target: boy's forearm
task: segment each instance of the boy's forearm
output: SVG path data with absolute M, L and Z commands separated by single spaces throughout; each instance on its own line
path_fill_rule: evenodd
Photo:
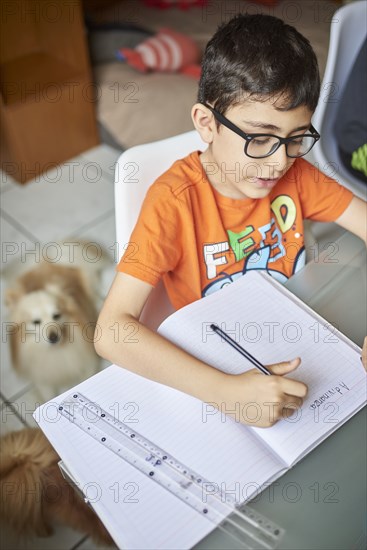
M 109 322 L 98 320 L 95 341 L 95 349 L 99 355 L 120 366 L 145 377 L 187 393 L 203 401 L 212 401 L 215 394 L 214 388 L 221 383 L 225 375 L 220 371 L 193 357 L 173 344 L 163 337 L 147 328 L 130 315 L 126 315 L 117 322 L 113 321 Z

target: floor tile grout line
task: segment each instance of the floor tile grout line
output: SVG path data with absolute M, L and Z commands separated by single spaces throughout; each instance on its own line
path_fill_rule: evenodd
M 25 428 L 30 426 L 27 423 L 18 412 L 14 406 L 12 402 L 16 400 L 13 398 L 11 398 L 12 400 L 7 399 L 0 391 L 0 396 L 4 403 L 3 404 L 0 410 L 2 414 L 1 416 L 3 415 L 3 411 L 5 407 L 9 407 L 13 413 Z M 1 423 L 3 423 L 2 418 L 1 419 Z M 3 424 L 7 423 L 7 419 L 5 423 Z
M 113 166 L 114 166 L 112 174 L 107 172 L 106 169 L 101 166 L 98 162 L 99 161 L 92 161 L 82 154 L 80 156 L 84 161 L 84 165 L 88 164 L 89 163 L 98 164 L 101 170 L 102 174 L 104 174 L 107 179 L 112 179 L 112 184 L 114 181 L 115 168 L 117 163 L 117 158 L 115 162 L 114 160 Z M 122 153 L 123 152 L 119 153 L 122 154 Z
M 78 158 L 84 167 L 89 164 L 97 164 L 101 171 L 101 179 L 106 179 L 110 183 L 114 184 L 114 180 L 115 168 L 117 160 L 113 163 L 114 168 L 112 173 L 110 173 L 97 161 L 92 161 L 88 159 L 82 155 L 64 162 L 56 167 L 62 171 L 64 165 L 68 162 L 76 163 Z M 37 181 L 30 180 L 25 184 L 21 184 L 17 182 L 5 182 L 3 188 L 0 188 L 0 195 L 4 192 L 9 191 L 13 189 L 19 190 L 35 183 L 42 183 L 42 179 L 40 179 Z M 42 173 L 39 177 L 42 178 Z
M 88 155 L 88 151 L 84 151 L 77 156 L 68 161 L 77 162 L 78 158 L 85 165 L 89 163 L 98 164 L 102 172 L 106 178 L 114 180 L 114 175 L 117 161 L 120 156 L 124 151 L 122 150 L 120 151 L 114 148 L 113 148 L 116 153 L 116 158 L 113 162 L 113 173 L 109 173 L 97 160 L 91 160 Z M 0 194 L 4 192 L 14 188 L 18 189 L 23 187 L 24 185 L 14 180 L 12 181 L 4 181 L 3 186 L 0 186 Z M 58 168 L 62 168 L 64 163 L 59 163 Z M 103 145 L 109 147 L 108 144 L 100 143 L 99 147 Z M 32 183 L 33 179 L 25 183 L 27 184 Z M 96 156 L 98 159 L 98 151 L 96 151 Z M 0 171 L 7 176 L 6 172 Z M 112 166 L 108 166 L 107 168 L 111 169 Z
M 28 391 L 32 390 L 34 388 L 33 384 L 29 384 L 24 391 L 19 392 L 10 398 L 5 398 L 5 396 L 2 396 L 4 403 L 0 410 L 2 411 L 5 406 L 9 406 L 12 410 L 22 422 L 26 428 L 34 428 L 34 423 L 30 422 L 19 413 L 13 403 L 19 400 L 21 397 L 26 395 Z M 34 407 L 30 409 L 25 408 L 25 415 L 27 418 L 29 414 L 34 418 L 33 415 L 39 407 L 45 404 L 39 399 L 34 403 Z M 36 419 L 34 419 L 36 423 L 38 428 L 38 423 Z
M 77 233 L 86 231 L 91 227 L 113 216 L 115 212 L 114 208 L 113 208 L 103 214 L 81 226 L 77 229 L 71 234 L 56 240 L 75 238 Z M 16 220 L 5 211 L 2 209 L 0 209 L 0 215 L 10 224 L 16 229 L 22 233 L 23 233 L 25 237 L 29 238 L 34 244 L 42 242 L 29 232 Z
M 64 239 L 69 239 L 74 238 L 76 237 L 75 233 L 79 232 L 81 233 L 87 230 L 91 227 L 108 219 L 112 216 L 113 216 L 115 212 L 115 208 L 112 208 L 112 209 L 108 211 L 100 216 L 82 226 L 72 233 L 64 237 Z
M 24 395 L 33 388 L 33 384 L 31 383 L 27 385 L 24 389 L 20 390 L 9 397 L 5 397 L 5 396 L 1 391 L 0 393 L 0 397 L 5 401 L 3 402 L 10 403 L 18 399 Z
M 24 188 L 30 185 L 40 183 L 42 182 L 42 177 L 46 174 L 51 172 L 54 170 L 58 170 L 62 171 L 68 164 L 72 163 L 76 163 L 81 160 L 83 165 L 85 165 L 88 163 L 99 164 L 98 161 L 92 161 L 86 158 L 86 156 L 81 152 L 79 155 L 66 160 L 59 163 L 55 163 L 55 165 L 51 168 L 42 172 L 35 177 L 23 183 L 19 182 L 15 180 L 9 182 L 5 181 L 4 184 L 5 185 L 9 183 L 11 184 L 13 183 L 20 189 Z M 3 174 L 8 175 L 4 170 L 0 170 Z M 102 166 L 100 170 L 103 170 Z M 98 158 L 98 152 L 97 155 Z
M 77 543 L 72 546 L 70 550 L 77 550 L 82 544 L 88 540 L 88 535 L 87 535 L 83 537 L 77 542 Z
M 0 211 L 0 215 L 10 224 L 16 229 L 22 233 L 34 243 L 35 243 L 39 242 L 37 238 L 29 231 L 25 228 L 16 220 L 4 210 L 1 207 Z

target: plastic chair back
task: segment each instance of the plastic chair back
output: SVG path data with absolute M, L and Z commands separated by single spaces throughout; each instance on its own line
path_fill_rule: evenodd
M 363 197 L 366 191 L 365 185 L 346 170 L 341 162 L 333 129 L 341 97 L 350 72 L 367 33 L 366 25 L 367 17 L 367 2 L 363 0 L 346 5 L 335 12 L 332 19 L 328 57 L 321 89 L 320 99 L 313 118 L 313 124 L 321 135 L 321 139 L 312 152 L 318 168 L 344 185 L 357 194 Z
M 197 131 L 193 131 L 155 142 L 136 146 L 122 153 L 117 162 L 115 172 L 115 208 L 116 240 L 118 248 L 118 257 L 120 258 L 127 247 L 133 230 L 137 221 L 141 206 L 149 186 L 177 160 L 196 150 L 204 151 L 208 146 L 201 139 Z M 148 327 L 155 330 L 168 315 L 174 311 L 170 303 L 161 280 L 151 293 L 144 307 L 140 320 Z

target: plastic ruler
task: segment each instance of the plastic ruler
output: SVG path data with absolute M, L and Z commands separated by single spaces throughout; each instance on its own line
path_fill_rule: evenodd
M 233 495 L 218 491 L 213 493 L 204 489 L 214 485 L 201 475 L 185 465 L 170 454 L 150 441 L 127 424 L 122 422 L 80 393 L 73 393 L 59 405 L 59 411 L 63 416 L 101 444 L 167 490 L 186 504 L 194 509 L 217 527 L 240 543 L 242 548 L 249 549 L 276 549 L 284 535 L 284 530 L 245 504 L 237 505 Z

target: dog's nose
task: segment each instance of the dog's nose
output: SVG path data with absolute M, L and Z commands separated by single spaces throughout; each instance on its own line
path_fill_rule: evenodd
M 51 344 L 54 344 L 58 342 L 60 338 L 60 336 L 55 332 L 50 332 L 48 339 Z

